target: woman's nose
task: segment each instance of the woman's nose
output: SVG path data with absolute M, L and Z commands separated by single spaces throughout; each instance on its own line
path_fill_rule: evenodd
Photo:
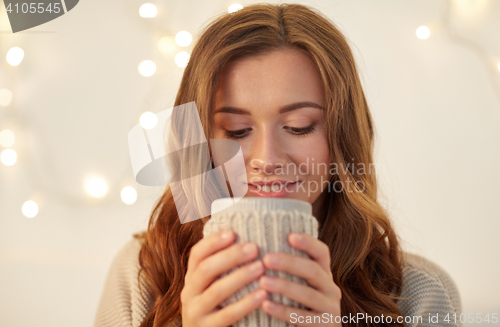
M 251 146 L 251 155 L 250 162 L 253 170 L 254 169 L 269 175 L 275 174 L 275 170 L 279 168 L 283 169 L 286 163 L 286 144 L 271 130 L 267 130 L 259 134 L 255 141 Z

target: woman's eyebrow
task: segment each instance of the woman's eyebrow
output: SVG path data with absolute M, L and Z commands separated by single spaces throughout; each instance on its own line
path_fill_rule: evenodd
M 323 110 L 325 109 L 317 103 L 307 101 L 305 102 L 299 102 L 286 105 L 280 108 L 278 112 L 280 114 L 288 112 L 294 110 L 306 107 L 310 107 L 317 108 Z M 223 112 L 226 113 L 238 114 L 245 115 L 250 115 L 252 114 L 248 111 L 244 109 L 235 107 L 226 106 L 224 107 L 219 107 L 215 112 L 215 114 Z

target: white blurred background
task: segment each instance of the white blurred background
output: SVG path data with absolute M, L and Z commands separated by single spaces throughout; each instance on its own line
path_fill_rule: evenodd
M 183 71 L 181 58 L 176 65 L 176 54 L 181 51 L 191 52 L 193 44 L 184 47 L 174 44 L 177 32 L 188 31 L 194 38 L 212 16 L 228 10 L 232 1 L 152 1 L 157 10 L 155 17 L 141 17 L 139 10 L 144 2 L 136 0 L 84 0 L 64 16 L 40 26 L 12 34 L 4 7 L 0 6 L 0 126 L 0 141 L 1 158 L 0 169 L 0 326 L 19 327 L 91 326 L 111 261 L 122 246 L 137 232 L 146 228 L 151 210 L 163 188 L 141 186 L 134 181 L 128 150 L 127 134 L 145 112 L 157 113 L 172 106 Z M 419 0 L 405 1 L 315 0 L 299 2 L 317 8 L 333 20 L 353 45 L 377 131 L 376 155 L 382 200 L 391 214 L 405 250 L 423 255 L 443 267 L 458 284 L 465 313 L 500 313 L 500 80 L 500 0 Z M 128 185 L 137 191 L 137 201 L 127 206 L 119 194 Z M 146 59 L 155 63 L 154 75 L 148 77 L 140 75 L 139 66 Z M 427 26 L 431 35 L 426 39 L 417 37 L 417 28 Z M 85 189 L 85 183 L 90 175 L 102 178 Z M 20 57 L 15 47 L 22 49 L 24 56 L 18 65 L 12 66 Z M 28 205 L 21 209 L 26 201 L 35 201 L 38 212 Z M 145 65 L 142 74 L 152 74 Z

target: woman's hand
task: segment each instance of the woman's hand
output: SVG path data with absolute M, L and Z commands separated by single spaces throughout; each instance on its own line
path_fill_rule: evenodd
M 307 234 L 290 233 L 288 239 L 291 246 L 308 254 L 312 259 L 276 252 L 266 254 L 263 259 L 265 268 L 286 272 L 305 279 L 308 285 L 299 284 L 285 279 L 266 276 L 262 276 L 259 281 L 261 287 L 270 293 L 278 293 L 311 309 L 311 311 L 303 310 L 280 304 L 266 299 L 261 306 L 268 314 L 298 326 L 341 326 L 341 323 L 335 323 L 335 317 L 341 315 L 341 289 L 334 283 L 330 268 L 330 252 L 328 246 L 319 240 Z M 317 316 L 315 321 L 313 316 Z M 310 320 L 306 319 L 309 315 Z
M 258 256 L 258 248 L 254 243 L 234 244 L 235 234 L 231 231 L 226 231 L 213 234 L 201 240 L 192 247 L 189 258 L 184 287 L 180 296 L 182 308 L 182 323 L 184 327 L 225 327 L 231 325 L 259 307 L 267 296 L 267 292 L 259 289 L 249 294 L 242 299 L 221 309 L 217 308 L 223 300 L 262 275 L 264 271 L 262 261 L 255 261 L 246 265 L 215 281 L 216 277 L 236 266 L 252 260 Z

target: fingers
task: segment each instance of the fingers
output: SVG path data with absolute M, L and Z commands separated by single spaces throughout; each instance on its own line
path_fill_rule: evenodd
M 263 301 L 268 298 L 267 292 L 261 289 L 259 289 L 247 295 L 242 299 L 225 307 L 222 309 L 208 316 L 206 321 L 208 326 L 229 326 L 233 324 L 254 310 L 260 307 Z
M 194 292 L 198 294 L 202 293 L 216 277 L 229 270 L 239 265 L 256 258 L 258 254 L 258 249 L 256 245 L 252 243 L 246 243 L 242 244 L 234 244 L 229 247 L 218 252 L 208 257 L 201 262 L 191 276 L 190 282 L 191 282 Z
M 309 285 L 323 292 L 327 292 L 325 286 L 333 282 L 329 278 L 329 276 L 318 263 L 310 259 L 283 253 L 274 252 L 264 255 L 263 262 L 266 268 L 290 273 L 291 274 L 305 279 Z
M 200 293 L 199 289 L 193 289 L 193 284 L 191 283 L 192 277 L 200 263 L 206 258 L 220 250 L 229 246 L 235 241 L 235 234 L 231 231 L 223 231 L 209 235 L 197 242 L 191 249 L 188 261 L 188 268 L 185 277 L 185 286 L 181 293 L 181 301 L 187 301 L 194 296 Z
M 262 261 L 254 261 L 234 271 L 228 275 L 222 278 L 217 280 L 208 287 L 203 294 L 200 300 L 201 305 L 209 311 L 216 307 L 220 303 L 243 287 L 259 277 L 264 273 L 264 269 Z
M 188 267 L 194 271 L 197 267 L 199 263 L 207 257 L 220 250 L 232 244 L 235 238 L 234 232 L 227 230 L 229 231 L 223 231 L 209 235 L 209 236 L 202 239 L 194 245 L 191 249 L 188 261 Z
M 315 261 L 326 271 L 331 272 L 331 268 L 330 266 L 331 260 L 330 255 L 330 251 L 327 245 L 323 242 L 317 239 L 310 235 L 302 233 L 290 233 L 288 237 L 289 242 L 293 247 L 305 252 Z
M 266 299 L 262 304 L 262 307 L 266 313 L 294 325 L 301 326 L 313 326 L 322 325 L 323 321 L 319 318 L 323 317 L 321 313 L 319 313 L 312 311 L 308 311 L 283 305 Z M 311 319 L 302 319 L 302 318 L 310 316 L 311 316 Z M 306 321 L 310 321 L 314 323 L 305 323 Z M 299 321 L 298 317 L 301 317 Z
M 314 289 L 306 285 L 300 284 L 281 278 L 277 278 L 269 276 L 263 276 L 258 280 L 261 287 L 270 293 L 277 293 L 297 302 L 300 303 L 316 312 L 328 312 L 331 308 L 329 300 L 325 295 Z

